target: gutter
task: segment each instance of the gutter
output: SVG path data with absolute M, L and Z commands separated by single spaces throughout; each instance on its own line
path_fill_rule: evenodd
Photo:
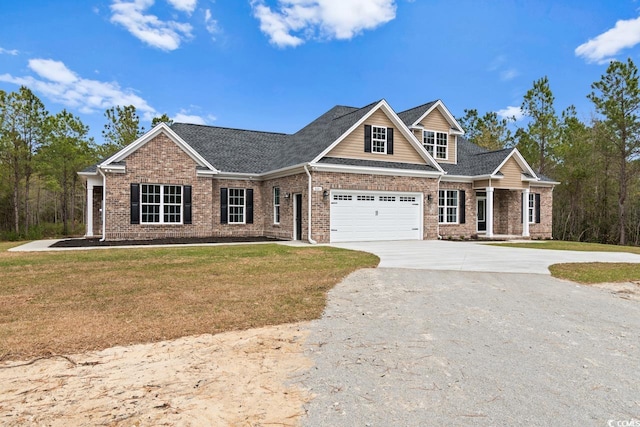
M 102 237 L 99 242 L 104 242 L 106 239 L 106 183 L 106 176 L 98 166 L 97 170 L 103 178 L 103 190 L 102 207 L 101 211 L 102 227 Z
M 305 171 L 309 178 L 308 183 L 308 239 L 309 243 L 314 244 L 318 243 L 312 239 L 312 230 L 311 226 L 312 222 L 312 177 L 308 169 L 308 165 L 306 163 L 303 167 Z

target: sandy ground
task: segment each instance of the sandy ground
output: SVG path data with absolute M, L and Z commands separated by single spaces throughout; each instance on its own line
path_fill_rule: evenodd
M 183 338 L 172 341 L 112 348 L 97 352 L 41 359 L 27 365 L 23 362 L 4 362 L 0 364 L 0 424 L 12 426 L 23 425 L 52 426 L 100 425 L 111 426 L 296 426 L 304 413 L 302 406 L 313 397 L 295 382 L 313 363 L 302 354 L 308 332 L 306 322 L 243 331 Z
M 591 286 L 603 289 L 609 291 L 613 295 L 625 299 L 632 300 L 640 302 L 640 282 L 627 282 L 623 283 L 604 283 L 589 285 L 585 286 Z

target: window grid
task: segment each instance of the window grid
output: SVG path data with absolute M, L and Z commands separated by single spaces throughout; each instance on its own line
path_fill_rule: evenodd
M 233 224 L 243 224 L 245 221 L 245 189 L 228 189 L 228 223 Z
M 438 203 L 439 219 L 440 223 L 458 223 L 458 190 L 439 190 L 439 199 Z
M 280 188 L 278 187 L 273 187 L 273 192 L 274 214 L 274 224 L 279 224 L 280 222 Z
M 399 198 L 400 202 L 414 202 L 416 201 L 416 197 L 412 196 L 400 196 Z
M 396 198 L 395 196 L 380 196 L 379 199 L 379 201 L 395 202 Z
M 140 205 L 141 213 L 141 223 L 159 224 L 166 223 L 180 223 L 182 210 L 182 187 L 173 185 L 141 184 L 141 201 Z
M 535 223 L 535 194 L 533 193 L 529 193 L 528 204 L 528 219 L 529 223 Z
M 372 152 L 377 153 L 386 153 L 386 142 L 387 136 L 386 138 L 387 128 L 383 127 L 372 126 Z
M 436 159 L 447 159 L 448 133 L 432 131 L 425 130 L 423 133 L 423 145 L 428 152 Z
M 350 201 L 352 200 L 352 196 L 350 195 L 333 195 L 333 200 L 340 201 Z
M 375 196 L 365 195 L 358 195 L 357 198 L 358 201 L 375 201 Z

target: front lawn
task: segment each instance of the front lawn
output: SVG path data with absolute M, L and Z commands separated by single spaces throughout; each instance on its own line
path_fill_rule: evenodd
M 0 360 L 30 357 L 51 354 L 72 353 L 115 346 L 172 339 L 183 336 L 242 329 L 314 319 L 320 316 L 325 306 L 327 291 L 355 269 L 377 266 L 379 259 L 371 254 L 326 247 L 292 247 L 274 244 L 232 246 L 126 249 L 33 253 L 6 252 L 7 246 L 2 243 L 0 255 Z
M 640 264 L 630 263 L 597 263 L 576 263 L 556 264 L 549 267 L 551 274 L 555 277 L 585 284 L 604 283 L 612 283 L 640 281 Z M 542 242 L 520 243 L 507 243 L 498 245 L 511 247 L 556 250 L 589 251 L 606 252 L 627 252 L 640 255 L 640 247 L 611 245 L 592 243 L 561 241 L 546 241 Z

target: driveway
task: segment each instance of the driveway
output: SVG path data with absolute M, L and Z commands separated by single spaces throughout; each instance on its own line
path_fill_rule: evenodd
M 335 244 L 331 246 L 374 253 L 381 258 L 379 268 L 403 268 L 437 270 L 549 274 L 548 266 L 557 263 L 582 262 L 640 262 L 640 255 L 625 253 L 561 251 L 517 248 L 512 248 L 480 242 L 462 242 L 440 241 L 362 242 Z
M 331 291 L 324 317 L 312 323 L 306 353 L 316 365 L 298 381 L 317 396 L 306 407 L 305 426 L 361 426 L 520 425 L 537 426 L 560 425 L 636 425 L 640 419 L 640 303 L 619 298 L 603 290 L 551 278 L 546 267 L 555 262 L 598 260 L 640 261 L 640 257 L 623 254 L 568 253 L 487 246 L 473 243 L 435 242 L 390 242 L 335 245 L 352 249 L 366 249 L 381 256 L 381 268 L 356 271 Z M 538 274 L 513 273 L 522 270 L 523 262 Z

